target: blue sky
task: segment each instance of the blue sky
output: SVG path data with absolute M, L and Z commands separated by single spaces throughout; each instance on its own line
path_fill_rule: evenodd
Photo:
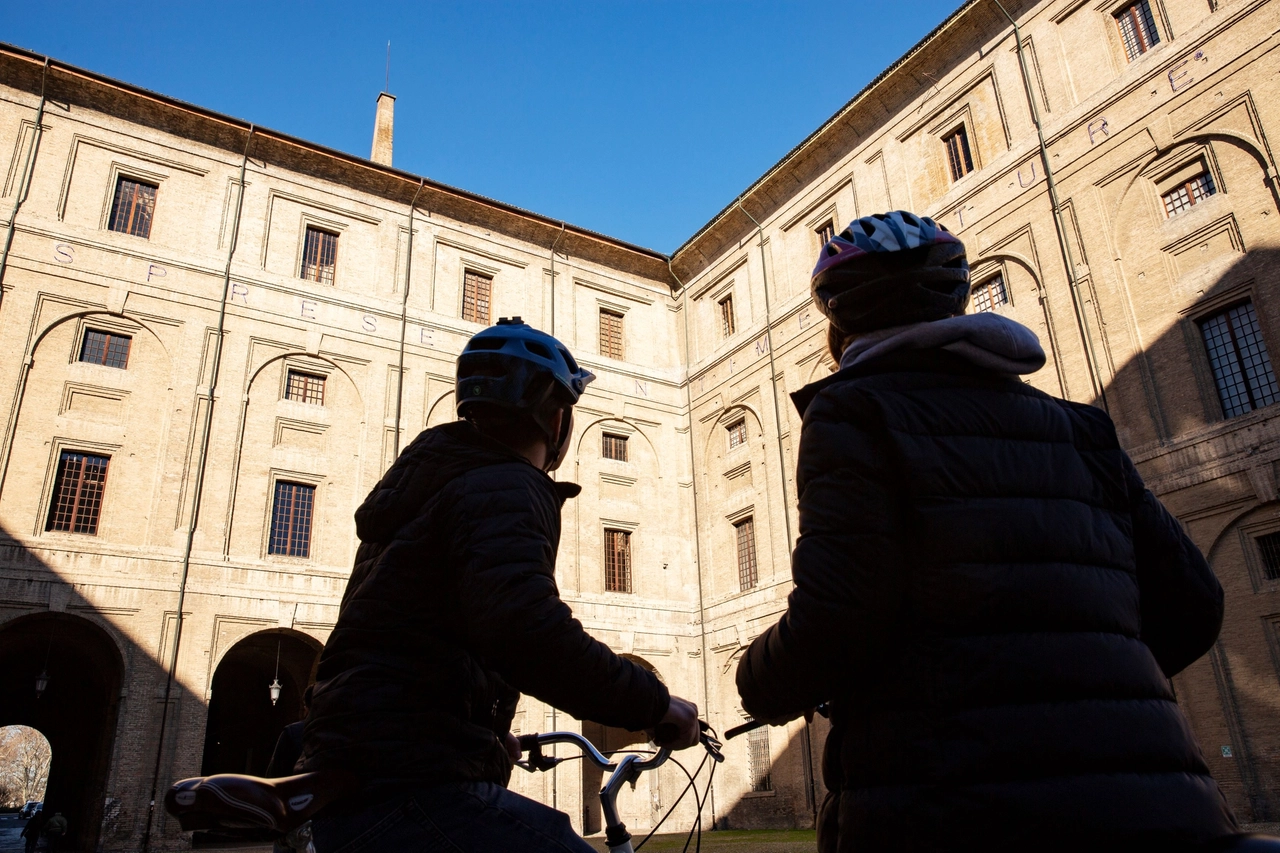
M 946 17 L 961 0 L 901 0 L 885 3 L 619 1 L 575 2 L 325 2 L 117 3 L 14 0 L 0 5 L 0 39 L 122 80 L 360 156 L 369 154 L 376 96 L 383 86 L 386 41 L 392 40 L 390 91 L 396 96 L 395 166 L 661 251 L 672 251 L 883 69 Z

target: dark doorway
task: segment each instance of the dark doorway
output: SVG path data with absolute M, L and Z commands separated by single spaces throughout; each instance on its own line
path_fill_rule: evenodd
M 629 731 L 621 728 L 605 726 L 589 721 L 582 721 L 582 734 L 599 750 L 606 755 L 629 748 L 644 750 L 648 741 L 647 733 Z M 583 812 L 583 835 L 603 831 L 603 816 L 600 800 L 600 792 L 603 782 L 603 771 L 589 762 L 582 761 L 583 790 L 582 794 Z M 649 662 L 634 655 L 626 654 L 622 656 L 655 674 L 661 680 L 661 676 Z
M 96 849 L 115 734 L 123 666 L 116 644 L 106 632 L 86 619 L 59 613 L 46 613 L 20 617 L 0 626 L 0 672 L 4 673 L 5 689 L 0 691 L 0 725 L 20 724 L 37 729 L 48 739 L 52 752 L 44 809 L 50 814 L 60 810 L 69 822 L 65 850 L 88 851 Z M 37 694 L 37 680 L 43 682 L 43 689 Z
M 255 633 L 233 646 L 218 665 L 213 678 L 201 774 L 240 773 L 263 776 L 279 735 L 286 726 L 304 716 L 303 692 L 312 682 L 321 647 L 314 639 L 293 631 L 280 630 Z M 269 687 L 277 677 L 280 685 L 279 700 L 272 705 Z

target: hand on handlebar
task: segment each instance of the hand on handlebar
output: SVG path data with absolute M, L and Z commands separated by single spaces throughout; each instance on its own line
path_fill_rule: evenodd
M 679 697 L 671 695 L 668 710 L 651 733 L 654 743 L 660 747 L 667 747 L 673 750 L 682 750 L 699 744 L 701 732 L 696 704 Z

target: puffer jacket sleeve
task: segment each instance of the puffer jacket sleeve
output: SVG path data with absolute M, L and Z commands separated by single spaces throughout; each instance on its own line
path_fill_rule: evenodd
M 792 718 L 820 703 L 845 694 L 887 655 L 904 597 L 902 560 L 891 468 L 878 415 L 855 394 L 823 392 L 807 407 L 798 456 L 799 538 L 792 559 L 793 589 L 782 619 L 753 642 L 740 660 L 735 678 L 745 712 L 768 721 Z
M 1127 455 L 1124 460 L 1133 527 L 1133 537 L 1141 606 L 1141 638 L 1151 650 L 1166 676 L 1172 677 L 1207 652 L 1216 640 L 1222 625 L 1224 606 L 1223 590 L 1202 554 L 1175 519 L 1146 487 Z
M 651 672 L 619 656 L 588 634 L 559 596 L 553 573 L 559 526 L 559 504 L 550 481 L 530 466 L 512 464 L 480 468 L 459 478 L 451 485 L 447 523 L 451 530 L 453 566 L 459 566 L 459 624 L 465 627 L 467 645 L 512 686 L 578 718 L 636 731 L 653 726 L 665 715 L 670 694 Z

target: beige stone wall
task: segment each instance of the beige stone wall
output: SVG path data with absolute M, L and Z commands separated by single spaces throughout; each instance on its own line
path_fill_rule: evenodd
M 1243 818 L 1274 819 L 1279 607 L 1254 539 L 1278 528 L 1273 408 L 1225 420 L 1196 321 L 1247 296 L 1255 304 L 1265 342 L 1280 344 L 1280 310 L 1272 298 L 1280 212 L 1268 131 L 1275 123 L 1275 3 L 1150 0 L 1162 41 L 1129 63 L 1112 16 L 1121 5 L 1051 0 L 1014 9 L 1062 210 L 1056 223 L 1012 30 L 992 4 L 968 4 L 674 254 L 672 278 L 663 257 L 436 185 L 425 185 L 409 224 L 418 179 L 265 132 L 251 142 L 233 256 L 246 126 L 67 70 L 56 71 L 26 195 L 18 209 L 0 305 L 0 528 L 0 627 L 40 612 L 72 613 L 104 628 L 120 652 L 124 683 L 102 815 L 104 849 L 135 849 L 143 829 L 217 344 L 218 313 L 230 256 L 226 314 L 198 526 L 195 531 L 161 783 L 200 772 L 207 706 L 218 666 L 241 639 L 286 630 L 323 642 L 333 624 L 355 546 L 352 512 L 395 455 L 397 400 L 404 444 L 421 428 L 453 419 L 453 358 L 479 325 L 460 319 L 465 272 L 493 276 L 493 317 L 515 314 L 560 336 L 598 377 L 579 406 L 571 458 L 559 475 L 585 487 L 566 507 L 557 576 L 563 594 L 593 634 L 654 668 L 674 691 L 698 701 L 721 732 L 743 720 L 732 677 L 740 651 L 784 611 L 796 525 L 794 467 L 800 422 L 787 394 L 830 372 L 822 319 L 808 300 L 808 278 L 823 225 L 898 206 L 934 216 L 966 240 L 977 283 L 1002 275 L 1010 301 L 995 308 L 1036 330 L 1051 355 L 1031 384 L 1071 399 L 1106 403 L 1142 472 L 1206 550 L 1228 593 L 1227 625 L 1216 649 L 1175 681 L 1216 774 Z M 716 821 L 731 827 L 809 825 L 823 786 L 813 778 L 826 724 L 771 729 L 772 790 L 752 792 L 746 739 L 731 741 L 713 793 Z M 11 150 L 0 208 L 7 217 L 25 186 L 39 95 L 39 64 L 15 51 L 0 57 L 0 152 Z M 97 536 L 44 530 L 60 450 L 96 451 L 112 458 Z M 275 480 L 314 483 L 318 500 L 310 558 L 269 556 L 266 539 Z M 594 779 L 574 761 L 543 777 L 516 776 L 513 787 L 563 809 L 590 830 Z M 112 190 L 120 174 L 158 184 L 154 226 L 147 240 L 107 229 Z M 683 777 L 671 767 L 624 796 L 624 817 L 633 830 L 649 828 L 681 790 Z M 333 285 L 298 277 L 307 224 L 340 235 Z M 631 532 L 633 593 L 606 592 L 602 555 L 605 528 Z M 77 361 L 86 327 L 133 336 L 127 371 Z M 1179 216 L 1166 219 L 1160 195 L 1203 165 L 1218 192 Z M 324 406 L 282 399 L 290 367 L 326 377 Z M 521 732 L 578 727 L 578 723 L 527 697 L 515 721 Z M 600 310 L 623 314 L 624 359 L 599 356 Z M 942 140 L 963 126 L 975 169 L 953 182 Z M 756 585 L 741 588 L 735 523 L 754 526 Z M 601 458 L 604 433 L 627 438 L 627 462 Z M 175 824 L 156 818 L 161 845 L 181 845 Z M 668 826 L 688 828 L 694 809 L 686 802 Z M 725 335 L 721 304 L 731 298 L 734 330 Z M 731 447 L 728 428 L 742 421 L 747 440 Z M 402 330 L 405 342 L 402 393 L 396 383 Z M 593 731 L 615 748 L 629 738 Z

